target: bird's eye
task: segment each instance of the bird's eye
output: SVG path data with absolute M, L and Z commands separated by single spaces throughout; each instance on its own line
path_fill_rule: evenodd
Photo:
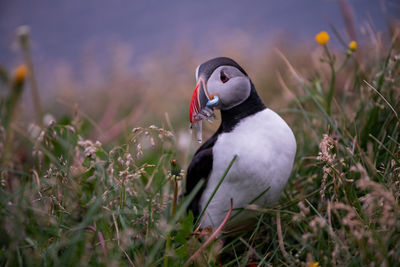
M 224 83 L 226 83 L 229 79 L 229 77 L 222 71 L 221 70 L 220 76 L 220 80 Z

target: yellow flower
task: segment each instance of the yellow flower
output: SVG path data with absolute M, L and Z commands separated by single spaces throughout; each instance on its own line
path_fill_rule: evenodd
M 319 265 L 320 267 L 319 262 L 312 262 L 308 264 L 308 267 L 319 267 Z
M 354 52 L 355 50 L 356 52 L 357 46 L 357 42 L 355 41 L 351 41 L 349 44 L 349 50 Z
M 28 70 L 26 66 L 27 65 L 22 64 L 17 67 L 15 72 L 14 77 L 16 83 L 20 83 L 24 82 L 25 79 L 27 74 Z
M 315 40 L 321 45 L 324 45 L 328 43 L 330 38 L 328 33 L 324 31 L 322 31 L 315 36 Z

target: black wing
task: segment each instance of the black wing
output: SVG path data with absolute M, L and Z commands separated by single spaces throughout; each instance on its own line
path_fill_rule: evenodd
M 186 182 L 186 191 L 185 196 L 189 195 L 190 193 L 201 179 L 206 179 L 202 187 L 195 196 L 193 200 L 190 204 L 188 208 L 190 211 L 191 209 L 196 220 L 201 211 L 199 206 L 199 202 L 203 191 L 206 186 L 209 175 L 211 172 L 213 164 L 213 156 L 212 149 L 217 139 L 218 131 L 200 147 L 196 152 L 189 166 L 187 171 Z

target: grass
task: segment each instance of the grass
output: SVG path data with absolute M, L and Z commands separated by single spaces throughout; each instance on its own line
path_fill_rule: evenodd
M 190 263 L 189 258 L 198 251 L 195 264 L 201 266 L 276 266 L 285 265 L 306 266 L 317 262 L 322 266 L 394 266 L 400 262 L 400 146 L 399 127 L 400 93 L 399 28 L 393 28 L 391 40 L 377 44 L 357 44 L 361 48 L 355 52 L 346 48 L 333 50 L 328 46 L 318 47 L 307 69 L 299 71 L 295 63 L 279 52 L 282 61 L 287 67 L 274 75 L 274 80 L 279 81 L 284 95 L 291 99 L 286 109 L 279 111 L 288 121 L 294 131 L 298 145 L 297 156 L 290 180 L 278 205 L 268 209 L 251 204 L 246 209 L 260 212 L 256 224 L 241 233 L 225 233 L 199 253 L 201 247 L 212 234 L 207 228 L 194 233 L 195 225 L 193 215 L 184 213 L 190 199 L 180 201 L 176 207 L 174 195 L 177 191 L 182 192 L 184 181 L 176 180 L 181 175 L 176 165 L 171 171 L 170 160 L 186 158 L 179 145 L 178 135 L 171 125 L 184 124 L 165 118 L 164 127 L 137 127 L 129 132 L 116 129 L 111 143 L 110 138 L 103 144 L 90 137 L 100 125 L 78 108 L 74 108 L 74 115 L 53 121 L 31 123 L 29 127 L 21 120 L 20 103 L 26 88 L 25 83 L 34 78 L 28 63 L 28 71 L 13 74 L 1 68 L 1 114 L 0 261 L 1 266 L 58 266 L 87 265 L 178 266 Z M 42 110 L 39 100 L 37 106 L 35 116 L 41 116 Z M 267 81 L 259 79 L 255 87 L 262 88 Z M 171 173 L 176 177 L 171 182 Z

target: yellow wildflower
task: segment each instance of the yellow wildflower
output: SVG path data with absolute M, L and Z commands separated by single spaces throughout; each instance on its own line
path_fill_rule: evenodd
M 308 264 L 308 267 L 320 267 L 319 262 L 312 262 Z
M 354 52 L 355 50 L 356 52 L 357 46 L 357 42 L 355 41 L 351 41 L 349 44 L 349 50 Z
M 330 38 L 328 33 L 324 31 L 322 31 L 315 36 L 315 40 L 321 45 L 324 45 L 328 43 Z
M 308 267 L 319 267 L 319 265 L 320 267 L 319 262 L 312 262 L 308 264 Z
M 25 79 L 27 74 L 28 70 L 26 66 L 27 65 L 21 64 L 23 65 L 19 65 L 16 69 L 14 77 L 16 83 L 20 83 L 24 82 Z

